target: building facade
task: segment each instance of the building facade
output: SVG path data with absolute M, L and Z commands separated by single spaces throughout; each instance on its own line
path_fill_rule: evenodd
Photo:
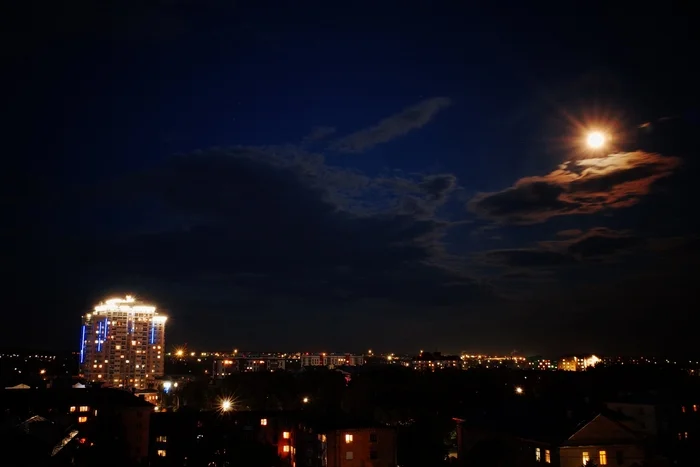
M 80 362 L 82 375 L 91 382 L 100 382 L 107 386 L 130 388 L 146 388 L 155 385 L 155 378 L 164 375 L 165 324 L 168 317 L 158 313 L 155 306 L 137 300 L 130 295 L 123 298 L 113 298 L 96 305 L 93 311 L 84 315 L 81 336 Z
M 316 366 L 358 366 L 364 364 L 364 357 L 361 355 L 339 354 L 328 354 L 324 353 L 316 354 L 307 354 L 309 353 L 301 355 L 301 367 Z
M 588 356 L 576 356 L 564 357 L 559 360 L 557 368 L 563 371 L 582 371 L 589 368 L 593 367 L 601 361 L 597 356 L 593 355 Z

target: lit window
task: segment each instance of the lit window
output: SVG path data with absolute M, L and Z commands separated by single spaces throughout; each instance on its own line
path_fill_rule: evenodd
M 698 407 L 695 403 L 693 406 L 693 411 L 696 412 L 698 411 Z
M 94 411 L 94 416 L 97 416 L 98 412 L 96 408 Z
M 167 441 L 167 436 L 161 435 L 162 436 L 158 436 L 156 439 L 157 442 L 166 443 Z
M 683 406 L 681 407 L 682 413 L 685 413 L 686 412 L 686 408 L 687 407 Z
M 157 456 L 160 457 L 166 457 L 166 450 L 157 450 Z
M 267 426 L 268 422 L 267 424 L 267 419 L 264 418 L 260 420 L 260 425 L 263 426 Z
M 88 417 L 82 416 L 78 418 L 78 423 L 83 423 L 87 422 L 87 418 Z
M 538 446 L 535 450 L 535 456 L 537 462 L 541 461 L 541 450 Z
M 600 451 L 599 454 L 599 463 L 602 467 L 602 465 L 607 465 L 607 455 L 606 451 Z
M 286 453 L 290 452 L 290 446 L 288 445 L 284 445 L 283 448 L 283 452 Z
M 545 462 L 547 463 L 551 463 L 551 454 L 550 450 L 545 450 Z
M 684 439 L 688 439 L 688 432 L 684 432 Z
M 81 412 L 85 412 L 89 411 L 89 407 L 87 406 L 80 406 L 80 407 L 79 411 Z
M 353 452 L 349 451 L 347 452 L 346 453 L 346 460 L 353 460 L 354 456 L 353 457 Z
M 585 465 L 590 461 L 590 457 L 588 452 L 584 452 L 583 451 L 582 456 L 583 465 Z
M 287 431 L 283 432 L 283 439 L 289 439 L 290 437 L 290 432 L 285 432 Z
M 76 407 L 75 406 L 71 406 L 69 409 L 69 413 L 70 411 L 71 413 L 76 411 Z
M 353 435 L 351 434 L 345 434 L 345 442 L 348 444 L 353 442 Z

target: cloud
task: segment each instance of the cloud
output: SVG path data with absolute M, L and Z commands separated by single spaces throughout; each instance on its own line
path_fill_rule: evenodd
M 336 128 L 332 127 L 324 126 L 319 126 L 313 128 L 309 135 L 307 135 L 304 139 L 305 142 L 313 142 L 321 140 L 326 138 L 332 135 L 336 132 Z
M 605 261 L 618 261 L 621 254 L 648 246 L 648 242 L 643 238 L 628 231 L 618 231 L 602 227 L 595 227 L 586 232 L 578 231 L 570 231 L 565 235 L 571 237 L 564 240 L 542 241 L 529 248 L 490 250 L 477 255 L 480 263 L 486 266 L 499 266 L 509 268 L 550 268 Z M 508 275 L 514 271 L 507 270 Z
M 682 163 L 678 157 L 667 157 L 652 153 L 634 152 L 610 154 L 604 157 L 569 161 L 563 164 L 556 170 L 544 176 L 525 177 L 519 180 L 512 186 L 502 191 L 478 194 L 468 202 L 468 209 L 480 216 L 503 223 L 524 224 L 531 224 L 543 222 L 555 216 L 596 213 L 608 209 L 624 208 L 637 204 L 642 197 L 650 193 L 653 183 L 662 178 L 670 176 Z
M 609 256 L 618 254 L 622 252 L 628 251 L 644 244 L 645 240 L 638 236 L 628 232 L 621 232 L 603 228 L 595 228 L 568 243 L 567 252 L 574 256 L 583 259 Z
M 411 131 L 422 127 L 428 123 L 436 116 L 438 112 L 448 107 L 452 103 L 448 98 L 438 97 L 423 101 L 396 114 L 382 120 L 374 126 L 351 134 L 340 139 L 333 144 L 331 148 L 344 152 L 356 153 L 365 151 L 377 145 L 388 142 L 405 135 Z
M 563 230 L 556 233 L 557 236 L 562 237 L 576 237 L 580 236 L 583 232 L 582 230 L 578 229 L 570 229 L 566 230 Z
M 494 250 L 488 251 L 483 254 L 483 258 L 486 260 L 485 264 L 497 266 L 515 266 L 520 268 L 561 266 L 573 263 L 574 259 L 565 253 L 540 249 L 530 248 L 532 249 L 512 249 Z
M 174 157 L 155 169 L 140 175 L 137 185 L 141 190 L 131 202 L 135 206 L 157 205 L 169 220 L 178 219 L 179 227 L 163 222 L 161 229 L 140 230 L 94 243 L 85 242 L 75 245 L 75 256 L 82 259 L 81 269 L 90 275 L 111 278 L 135 277 L 168 283 L 217 284 L 233 291 L 239 289 L 272 297 L 291 297 L 316 303 L 334 300 L 390 300 L 396 303 L 447 305 L 482 299 L 490 294 L 478 281 L 443 264 L 441 238 L 448 224 L 425 216 L 402 213 L 392 208 L 404 194 L 393 192 L 396 199 L 384 212 L 367 213 L 356 201 L 366 189 L 375 190 L 375 183 L 357 179 L 357 174 L 329 167 L 308 154 L 291 156 L 283 151 L 239 148 L 231 150 L 214 150 Z M 414 182 L 415 189 L 429 201 L 443 201 L 456 182 L 451 175 L 435 175 Z

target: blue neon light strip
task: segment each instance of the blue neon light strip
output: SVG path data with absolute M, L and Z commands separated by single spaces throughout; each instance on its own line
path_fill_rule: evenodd
M 104 324 L 104 328 L 103 332 L 104 336 L 104 340 L 106 341 L 108 336 L 108 325 L 109 323 L 108 318 L 105 318 Z
M 98 325 L 97 342 L 98 340 L 98 351 L 101 351 L 102 339 L 101 340 L 102 334 L 102 322 L 99 322 Z
M 155 340 L 155 323 L 152 323 L 151 331 L 150 344 L 154 344 Z
M 81 350 L 80 351 L 80 364 L 84 363 L 84 359 L 85 341 L 86 326 L 84 324 L 82 328 Z

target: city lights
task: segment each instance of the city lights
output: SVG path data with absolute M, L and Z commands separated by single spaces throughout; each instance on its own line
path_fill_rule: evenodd
M 302 400 L 302 401 L 304 404 L 308 404 L 310 399 L 308 398 L 310 397 L 304 397 Z
M 519 386 L 515 388 L 515 393 L 519 395 L 523 394 L 524 392 L 523 388 Z

